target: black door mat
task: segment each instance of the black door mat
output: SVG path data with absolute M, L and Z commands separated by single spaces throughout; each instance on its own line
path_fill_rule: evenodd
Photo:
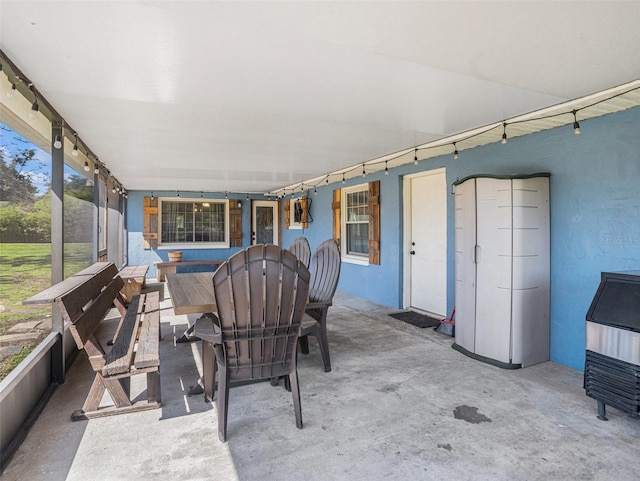
M 418 313 L 414 311 L 404 311 L 395 313 L 388 314 L 394 318 L 413 325 L 421 328 L 434 327 L 440 324 L 440 320 L 432 318 L 428 316 Z

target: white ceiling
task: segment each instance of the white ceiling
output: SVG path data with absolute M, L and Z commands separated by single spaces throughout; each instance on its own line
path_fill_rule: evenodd
M 640 79 L 640 2 L 519 2 L 424 2 L 126 1 L 0 1 L 0 46 L 127 189 L 198 191 L 265 192 L 478 127 Z

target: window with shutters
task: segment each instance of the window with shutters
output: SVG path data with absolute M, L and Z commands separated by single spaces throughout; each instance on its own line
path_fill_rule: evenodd
M 187 248 L 191 246 L 224 247 L 229 247 L 230 243 L 229 238 L 229 204 L 228 200 L 186 199 L 177 199 L 159 199 L 158 215 L 159 219 L 159 245 L 169 247 L 176 247 Z
M 368 263 L 369 253 L 369 219 L 368 192 L 368 185 L 364 184 L 348 188 L 342 189 L 343 221 L 344 228 L 342 238 L 342 248 L 343 258 L 357 262 Z
M 333 221 L 333 235 L 340 246 L 342 260 L 346 262 L 364 265 L 380 265 L 380 181 L 372 181 L 367 184 L 363 184 L 347 188 L 334 190 L 332 199 Z

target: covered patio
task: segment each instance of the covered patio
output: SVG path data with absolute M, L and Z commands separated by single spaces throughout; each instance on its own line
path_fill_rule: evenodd
M 451 349 L 453 339 L 430 328 L 421 329 L 389 317 L 390 308 L 339 292 L 330 311 L 329 336 L 334 371 L 325 374 L 316 343 L 311 343 L 309 356 L 300 355 L 298 368 L 301 388 L 304 429 L 296 429 L 291 396 L 283 387 L 263 383 L 233 388 L 230 395 L 229 438 L 225 445 L 218 441 L 215 409 L 200 396 L 186 396 L 201 371 L 199 343 L 175 344 L 189 318 L 174 315 L 168 289 L 162 302 L 161 368 L 163 407 L 157 410 L 71 423 L 69 414 L 81 404 L 93 375 L 83 352 L 73 364 L 64 384 L 60 385 L 3 474 L 5 480 L 165 479 L 250 480 L 338 479 L 361 480 L 404 479 L 465 480 L 546 480 L 563 479 L 636 481 L 640 466 L 637 449 L 640 438 L 637 421 L 614 409 L 608 410 L 609 422 L 598 421 L 596 402 L 584 395 L 581 372 L 550 362 L 518 370 L 505 370 L 475 361 Z M 116 321 L 104 322 L 102 334 L 107 338 Z
M 47 266 L 38 279 L 55 284 L 98 261 L 147 272 L 148 289 L 161 290 L 161 409 L 76 422 L 69 420 L 89 391 L 93 375 L 84 351 L 76 353 L 60 311 L 45 311 L 51 333 L 26 360 L 29 367 L 0 384 L 0 473 L 7 480 L 165 479 L 266 480 L 309 479 L 638 480 L 639 403 L 631 416 L 610 406 L 607 423 L 597 419 L 597 404 L 582 388 L 586 353 L 585 315 L 603 272 L 640 271 L 640 66 L 636 59 L 640 43 L 638 2 L 245 2 L 217 1 L 29 2 L 1 0 L 0 7 L 0 159 L 32 193 L 0 199 L 16 216 L 0 246 L 12 243 L 46 248 L 22 257 Z M 333 370 L 326 374 L 315 339 L 298 363 L 304 429 L 297 430 L 290 394 L 283 387 L 261 382 L 231 389 L 227 444 L 218 442 L 215 406 L 187 393 L 202 373 L 201 343 L 175 343 L 196 315 L 175 315 L 167 286 L 157 281 L 179 253 L 182 272 L 215 265 L 253 244 L 289 245 L 303 235 L 313 249 L 329 238 L 340 245 L 342 271 L 327 323 Z M 406 324 L 387 315 L 402 309 L 443 317 L 460 308 L 456 184 L 472 176 L 530 176 L 538 173 L 550 178 L 544 229 L 549 228 L 548 270 L 539 285 L 550 292 L 549 299 L 528 306 L 549 334 L 542 341 L 544 360 L 517 370 L 500 369 L 451 349 L 455 338 Z M 41 237 L 23 238 L 33 213 L 45 224 Z M 115 315 L 100 324 L 100 337 L 109 340 L 117 324 Z M 5 290 L 17 291 L 15 277 L 4 276 Z M 133 392 L 143 397 L 144 383 L 133 383 Z M 0 313 L 11 303 L 0 298 Z

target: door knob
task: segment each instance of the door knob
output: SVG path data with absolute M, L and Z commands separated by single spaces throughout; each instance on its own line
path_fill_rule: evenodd
M 411 255 L 415 255 L 415 251 L 413 249 L 410 253 Z

